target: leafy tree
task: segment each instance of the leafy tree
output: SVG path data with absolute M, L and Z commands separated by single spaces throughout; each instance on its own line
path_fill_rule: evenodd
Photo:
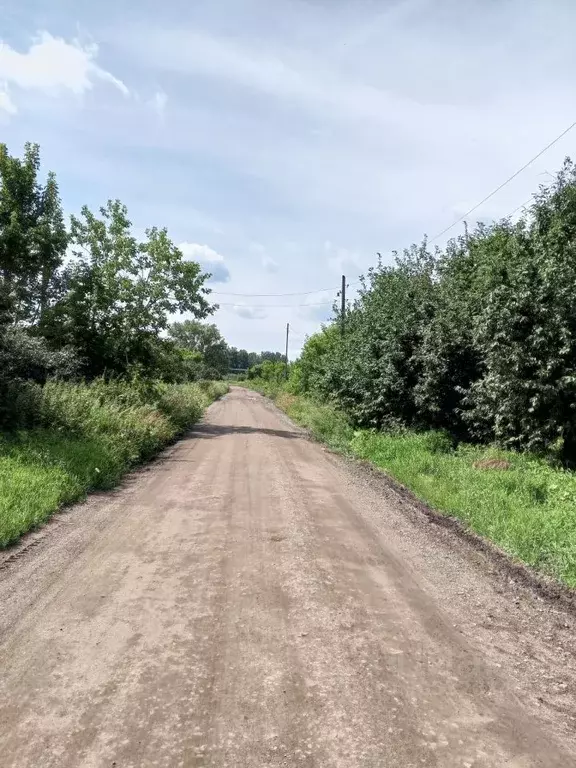
M 557 455 L 567 464 L 576 464 L 576 168 L 568 159 L 552 185 L 539 191 L 528 216 L 515 225 L 505 220 L 489 226 L 482 225 L 449 243 L 443 253 L 430 254 L 425 245 L 412 247 L 393 265 L 371 270 L 358 299 L 348 313 L 346 337 L 341 340 L 335 323 L 306 342 L 292 385 L 336 399 L 357 424 L 380 428 L 399 424 L 419 428 L 445 428 L 458 440 L 496 441 L 508 447 Z
M 264 351 L 260 353 L 254 352 L 249 352 L 244 349 L 238 349 L 234 347 L 228 347 L 229 365 L 229 369 L 235 369 L 246 370 L 267 360 L 274 362 L 284 362 L 285 357 L 282 352 Z
M 576 168 L 567 160 L 553 185 L 536 196 L 529 227 L 518 225 L 498 253 L 499 267 L 497 277 L 477 318 L 476 343 L 482 354 L 485 373 L 472 387 L 467 402 L 471 409 L 468 417 L 475 435 L 493 437 L 510 447 L 539 451 L 555 450 L 567 463 L 576 459 L 576 224 Z
M 475 232 L 449 242 L 445 253 L 439 255 L 436 265 L 437 282 L 434 311 L 423 327 L 421 344 L 415 354 L 420 366 L 420 375 L 414 391 L 414 398 L 424 423 L 430 427 L 447 429 L 460 439 L 470 437 L 470 420 L 465 417 L 466 401 L 471 385 L 481 377 L 484 371 L 482 351 L 478 345 L 476 331 L 478 318 L 494 286 L 498 283 L 501 264 L 500 255 L 513 234 L 511 228 L 505 223 L 491 227 L 480 225 Z
M 203 286 L 208 276 L 202 273 L 199 264 L 184 260 L 182 253 L 170 240 L 165 229 L 152 228 L 146 230 L 146 239 L 141 243 L 132 235 L 126 207 L 116 200 L 101 208 L 99 218 L 84 206 L 81 218 L 71 217 L 71 243 L 75 260 L 65 269 L 62 278 L 65 295 L 51 310 L 40 330 L 54 343 L 74 345 L 86 362 L 85 371 L 90 377 L 106 372 L 124 373 L 137 364 L 145 370 L 153 369 L 158 347 L 158 335 L 169 326 L 168 315 L 178 312 L 189 312 L 198 317 L 206 317 L 212 310 L 206 299 L 209 290 Z
M 265 361 L 254 366 L 249 369 L 248 374 L 248 379 L 261 379 L 265 381 L 278 383 L 286 378 L 286 367 L 285 363 L 279 362 L 274 362 L 271 360 L 265 360 Z
M 53 173 L 49 173 L 45 184 L 39 183 L 40 160 L 39 145 L 27 143 L 25 147 L 23 159 L 10 156 L 5 144 L 0 144 L 0 298 L 5 310 L 9 309 L 14 320 L 29 323 L 36 323 L 42 314 L 56 297 L 57 285 L 57 271 L 62 263 L 67 244 L 67 238 L 57 184 Z
M 262 351 L 259 356 L 261 362 L 267 361 L 285 363 L 285 356 L 282 352 L 266 351 Z
M 414 396 L 414 389 L 422 371 L 417 354 L 422 339 L 424 328 L 433 315 L 436 288 L 434 280 L 435 263 L 424 242 L 421 246 L 414 246 L 398 257 L 394 266 L 378 266 L 370 271 L 365 285 L 347 318 L 347 332 L 344 338 L 330 345 L 326 359 L 326 369 L 321 386 L 322 394 L 331 394 L 358 424 L 378 428 L 400 422 L 413 425 L 420 424 L 420 412 Z
M 80 367 L 80 362 L 75 350 L 71 348 L 64 348 L 55 351 L 50 348 L 44 339 L 33 336 L 25 329 L 11 325 L 5 328 L 0 336 L 0 428 L 6 429 L 32 426 L 37 419 L 41 387 L 49 377 L 67 379 L 76 375 Z
M 228 372 L 229 362 L 228 347 L 216 325 L 203 323 L 195 320 L 186 320 L 172 324 L 169 332 L 171 337 L 180 348 L 199 353 L 201 359 L 205 367 L 216 370 L 220 377 Z
M 329 353 L 338 354 L 336 348 L 340 341 L 340 330 L 337 324 L 323 326 L 321 331 L 308 337 L 305 342 L 299 359 L 295 365 L 291 366 L 290 376 L 293 389 L 297 391 L 313 391 L 330 393 L 330 387 L 326 382 L 326 376 L 328 368 Z
M 234 347 L 229 347 L 229 363 L 230 369 L 248 370 L 252 366 L 256 364 L 260 361 L 259 356 L 255 353 L 250 353 L 244 349 L 238 349 Z

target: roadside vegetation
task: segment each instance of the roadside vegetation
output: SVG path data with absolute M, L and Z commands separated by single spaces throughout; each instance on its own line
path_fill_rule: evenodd
M 159 384 L 143 387 L 117 382 L 109 384 L 100 379 L 87 384 L 48 382 L 42 390 L 36 424 L 33 428 L 4 434 L 0 442 L 0 546 L 5 546 L 17 540 L 22 534 L 44 522 L 63 505 L 81 499 L 90 491 L 112 488 L 128 470 L 151 458 L 198 420 L 208 404 L 228 390 L 224 382 L 208 382 L 184 384 Z
M 576 377 L 576 169 L 568 159 L 552 184 L 539 190 L 525 216 L 515 224 L 508 220 L 480 226 L 449 242 L 444 250 L 431 250 L 425 241 L 396 255 L 393 265 L 378 264 L 362 281 L 358 297 L 347 308 L 344 336 L 337 318 L 307 340 L 299 360 L 290 366 L 287 382 L 283 365 L 252 370 L 246 385 L 272 395 L 293 418 L 334 447 L 375 463 L 437 510 L 457 517 L 515 557 L 576 587 Z
M 174 323 L 169 327 L 169 338 L 178 348 L 186 360 L 191 372 L 201 378 L 208 379 L 220 379 L 224 377 L 230 380 L 246 377 L 248 370 L 264 362 L 277 362 L 285 360 L 281 352 L 265 351 L 258 353 L 236 348 L 228 344 L 222 336 L 216 325 L 189 319 Z
M 87 491 L 112 487 L 128 469 L 153 456 L 199 419 L 205 406 L 227 389 L 227 384 L 204 382 L 207 377 L 221 378 L 222 373 L 202 349 L 192 349 L 168 321 L 173 314 L 187 313 L 197 325 L 214 311 L 206 285 L 209 275 L 203 273 L 199 264 L 185 260 L 164 229 L 150 227 L 141 241 L 133 235 L 126 208 L 117 200 L 110 200 L 96 213 L 85 207 L 66 224 L 54 173 L 42 177 L 38 145 L 26 144 L 22 158 L 10 155 L 6 146 L 0 144 L 0 546 L 7 546 L 30 529 L 42 523 L 62 505 L 82 497 Z
M 546 458 L 499 448 L 495 445 L 455 444 L 445 431 L 416 432 L 408 429 L 382 430 L 355 428 L 348 417 L 333 405 L 322 404 L 309 396 L 295 395 L 286 391 L 289 385 L 250 379 L 239 384 L 270 397 L 296 422 L 335 451 L 369 462 L 412 491 L 416 497 L 438 511 L 459 519 L 477 533 L 491 540 L 509 555 L 576 588 L 576 473 L 558 466 L 552 466 Z

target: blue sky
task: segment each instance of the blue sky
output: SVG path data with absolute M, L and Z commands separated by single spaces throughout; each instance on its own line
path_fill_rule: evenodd
M 45 169 L 55 169 L 67 213 L 117 197 L 127 204 L 135 228 L 164 224 L 188 257 L 200 259 L 214 274 L 214 298 L 223 305 L 214 318 L 230 343 L 250 349 L 282 349 L 286 321 L 292 324 L 291 356 L 329 313 L 335 290 L 285 298 L 241 298 L 223 293 L 276 294 L 337 287 L 343 270 L 352 281 L 374 263 L 377 250 L 388 260 L 391 252 L 441 230 L 477 202 L 576 119 L 576 4 L 567 0 L 271 0 L 151 1 L 22 0 L 18 3 L 0 1 L 0 130 L 11 151 L 19 153 L 25 140 L 40 142 Z M 485 219 L 506 215 L 523 203 L 576 146 L 576 129 L 486 204 L 475 215 Z

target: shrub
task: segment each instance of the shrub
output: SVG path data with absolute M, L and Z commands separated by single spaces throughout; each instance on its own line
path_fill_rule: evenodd
M 0 330 L 0 429 L 19 429 L 33 426 L 38 420 L 39 405 L 41 400 L 41 386 L 49 377 L 68 378 L 74 376 L 78 369 L 79 361 L 75 352 L 67 347 L 57 351 L 51 350 L 44 339 L 32 336 L 24 329 L 13 327 L 7 327 Z
M 158 407 L 177 429 L 178 433 L 182 432 L 192 423 L 198 421 L 208 400 L 206 388 L 199 386 L 192 386 L 188 384 L 168 386 L 161 394 L 158 403 Z
M 370 270 L 346 319 L 346 335 L 341 339 L 335 322 L 306 341 L 291 391 L 309 393 L 339 405 L 357 426 L 388 430 L 402 426 L 416 431 L 441 429 L 449 432 L 456 442 L 497 442 L 500 446 L 561 459 L 565 466 L 576 466 L 576 198 L 576 166 L 567 160 L 554 182 L 535 196 L 529 215 L 515 225 L 506 220 L 488 226 L 482 225 L 431 254 L 425 242 L 404 251 L 391 266 L 381 264 Z
M 275 362 L 268 360 L 251 367 L 248 372 L 248 380 L 261 379 L 268 382 L 279 382 L 284 380 L 286 376 L 286 364 L 281 362 Z

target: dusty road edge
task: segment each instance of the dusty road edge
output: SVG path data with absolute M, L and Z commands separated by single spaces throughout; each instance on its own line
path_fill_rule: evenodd
M 136 465 L 121 476 L 116 485 L 108 490 L 98 490 L 88 491 L 84 497 L 70 503 L 62 504 L 46 521 L 22 534 L 18 540 L 4 548 L 0 548 L 0 572 L 7 570 L 33 550 L 43 545 L 46 546 L 51 535 L 70 522 L 67 516 L 80 511 L 101 499 L 112 499 L 118 494 L 127 488 L 139 478 L 170 457 L 177 449 L 181 442 L 193 436 L 193 431 L 203 424 L 210 408 L 224 398 L 230 392 L 230 386 L 227 393 L 218 396 L 207 406 L 199 420 L 167 443 L 158 453 Z
M 540 598 L 576 617 L 576 591 L 514 559 L 491 541 L 474 532 L 458 519 L 434 509 L 417 498 L 410 490 L 384 471 L 367 461 L 359 459 L 331 448 L 309 430 L 294 422 L 272 399 L 252 390 L 247 390 L 264 401 L 269 408 L 277 412 L 288 425 L 307 439 L 320 445 L 326 454 L 335 461 L 340 462 L 360 481 L 365 483 L 376 492 L 393 497 L 399 509 L 417 525 L 434 525 L 438 531 L 445 534 L 443 543 L 448 546 L 458 541 L 470 554 L 483 556 L 484 569 L 492 580 L 500 582 L 500 586 L 511 592 L 524 588 Z M 112 490 L 89 493 L 85 499 L 62 507 L 43 525 L 26 533 L 19 541 L 0 551 L 0 572 L 16 567 L 20 559 L 33 554 L 35 549 L 49 547 L 51 536 L 59 529 L 73 524 L 68 515 L 81 513 L 82 509 L 103 498 L 112 499 L 160 463 L 166 460 L 175 451 L 182 440 L 193 437 L 194 429 L 203 423 L 206 415 L 218 398 L 206 410 L 201 420 L 152 459 L 128 472 Z
M 478 534 L 458 519 L 433 508 L 421 500 L 409 489 L 383 470 L 370 462 L 332 448 L 312 432 L 293 421 L 272 399 L 253 390 L 248 390 L 262 398 L 288 422 L 291 427 L 301 432 L 306 439 L 321 445 L 326 453 L 338 460 L 344 462 L 357 478 L 365 482 L 375 491 L 393 495 L 398 506 L 414 523 L 427 525 L 431 523 L 451 535 L 472 552 L 483 555 L 490 566 L 489 570 L 492 578 L 498 577 L 510 591 L 523 587 L 539 597 L 576 616 L 576 590 L 514 558 L 496 545 L 493 541 Z

